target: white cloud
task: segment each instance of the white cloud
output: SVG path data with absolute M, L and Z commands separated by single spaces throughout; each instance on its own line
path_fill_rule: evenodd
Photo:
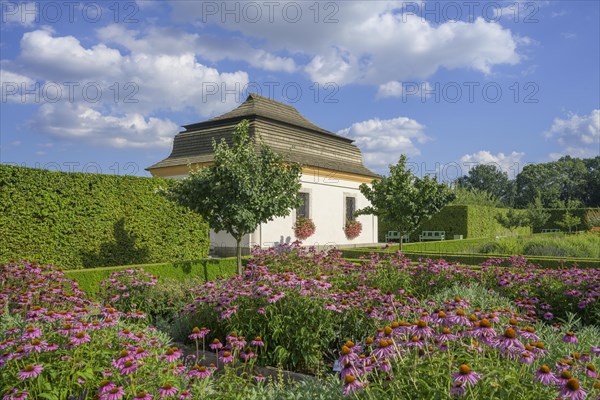
M 558 143 L 563 149 L 559 152 L 551 153 L 550 158 L 555 159 L 559 158 L 563 155 L 570 155 L 574 157 L 594 157 L 600 155 L 600 109 L 596 109 L 591 111 L 588 115 L 579 116 L 578 114 L 570 113 L 567 119 L 555 118 L 550 129 L 544 133 L 546 138 L 556 138 Z
M 131 37 L 124 36 L 121 41 L 130 47 L 126 53 L 101 43 L 86 47 L 76 38 L 72 36 L 56 37 L 50 30 L 41 29 L 25 33 L 21 41 L 21 52 L 15 60 L 2 62 L 2 80 L 21 81 L 31 85 L 34 81 L 27 76 L 35 76 L 42 89 L 39 101 L 32 95 L 26 99 L 44 104 L 38 111 L 32 122 L 36 128 L 54 135 L 114 147 L 135 147 L 139 148 L 168 146 L 177 130 L 173 122 L 153 117 L 159 111 L 194 111 L 203 116 L 208 116 L 228 111 L 240 100 L 240 96 L 231 95 L 231 90 L 240 92 L 248 82 L 248 74 L 242 71 L 222 72 L 197 62 L 194 52 L 181 48 L 173 47 L 169 53 L 161 53 L 143 40 L 135 38 L 135 32 L 131 32 Z M 43 94 L 43 89 L 51 85 L 62 88 L 62 95 L 57 103 L 52 103 Z M 92 87 L 91 91 L 85 92 L 84 87 Z M 265 57 L 267 63 L 276 61 Z
M 578 36 L 574 33 L 570 32 L 563 32 L 560 34 L 563 38 L 568 39 L 574 39 Z
M 494 165 L 502 171 L 505 172 L 512 178 L 522 169 L 525 163 L 522 159 L 525 154 L 526 153 L 513 151 L 512 153 L 506 155 L 501 152 L 494 154 L 486 150 L 482 150 L 472 154 L 466 154 L 460 158 L 461 163 L 465 168 L 465 174 L 471 168 L 479 164 Z
M 471 22 L 451 21 L 434 24 L 417 15 L 397 13 L 403 5 L 403 1 L 336 2 L 333 9 L 324 11 L 322 6 L 316 20 L 314 3 L 277 2 L 278 6 L 272 11 L 273 21 L 267 21 L 269 10 L 263 10 L 263 23 L 253 22 L 242 16 L 236 22 L 235 16 L 222 14 L 223 3 L 215 3 L 219 9 L 215 15 L 207 15 L 205 5 L 195 2 L 172 1 L 175 18 L 195 21 L 204 20 L 235 32 L 240 32 L 248 38 L 260 40 L 271 51 L 283 50 L 310 58 L 303 68 L 310 79 L 323 83 L 333 81 L 339 84 L 356 83 L 379 85 L 392 81 L 402 81 L 415 78 L 427 78 L 440 69 L 467 68 L 489 74 L 495 65 L 506 64 L 515 65 L 521 60 L 516 47 L 527 44 L 524 38 L 519 39 L 508 29 L 503 28 L 499 23 L 489 22 L 480 17 Z M 290 9 L 302 6 L 302 17 L 298 22 L 290 23 Z M 334 23 L 323 22 L 329 14 L 338 21 Z M 288 8 L 288 15 L 284 11 L 291 3 L 296 5 Z
M 52 104 L 44 104 L 38 110 L 30 124 L 33 129 L 49 133 L 57 137 L 74 140 L 82 140 L 92 144 L 117 148 L 167 148 L 171 145 L 173 136 L 178 131 L 178 125 L 168 119 L 163 120 L 158 118 L 147 118 L 139 114 L 127 114 L 122 116 L 104 115 L 97 111 L 84 105 L 67 104 L 58 105 Z
M 261 49 L 254 49 L 240 38 L 193 34 L 187 33 L 176 29 L 158 28 L 150 28 L 143 33 L 135 30 L 129 30 L 121 25 L 112 24 L 98 30 L 98 37 L 105 42 L 118 44 L 133 52 L 148 54 L 178 54 L 191 52 L 204 59 L 215 62 L 227 59 L 245 61 L 251 66 L 269 71 L 282 71 L 290 73 L 298 69 L 293 58 L 277 56 Z
M 1 13 L 1 20 L 2 24 L 13 25 L 19 25 L 26 28 L 33 26 L 38 19 L 38 2 L 17 3 L 13 1 L 0 1 Z
M 355 123 L 353 123 L 350 127 L 340 130 L 338 134 L 354 139 L 356 144 L 362 151 L 365 163 L 377 169 L 397 162 L 401 154 L 405 154 L 410 156 L 419 155 L 420 151 L 416 145 L 425 143 L 431 139 L 424 134 L 425 126 L 412 119 L 405 117 L 400 117 L 396 118 L 382 120 L 377 118 Z
M 392 81 L 379 85 L 377 94 L 377 98 L 396 97 L 425 99 L 432 90 L 431 85 L 427 82 L 407 82 Z

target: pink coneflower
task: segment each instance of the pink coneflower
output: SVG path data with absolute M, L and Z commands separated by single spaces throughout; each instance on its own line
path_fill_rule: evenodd
M 123 387 L 114 387 L 109 390 L 103 395 L 103 400 L 121 400 L 125 394 Z
M 586 391 L 581 388 L 578 380 L 574 378 L 570 378 L 566 383 L 561 389 L 559 394 L 563 399 L 576 400 L 584 400 L 587 395 Z
M 30 364 L 25 366 L 22 370 L 17 373 L 19 379 L 24 380 L 31 378 L 36 378 L 43 370 L 43 365 L 40 365 Z
M 472 332 L 473 336 L 477 337 L 481 339 L 485 339 L 487 341 L 492 338 L 496 336 L 496 332 L 492 326 L 491 322 L 486 317 L 478 322 Z
M 41 341 L 38 339 L 33 339 L 30 343 L 24 346 L 24 350 L 27 352 L 35 352 L 40 353 L 46 350 L 47 350 L 48 344 L 46 341 Z
M 23 400 L 27 399 L 28 395 L 28 392 L 22 391 L 23 392 L 16 390 L 18 389 L 11 389 L 11 391 L 6 393 L 2 398 L 4 400 Z
M 532 353 L 528 351 L 525 351 L 521 353 L 520 357 L 520 361 L 526 364 L 530 364 L 533 362 L 534 358 L 533 354 Z
M 189 390 L 185 390 L 181 392 L 179 398 L 181 399 L 179 400 L 184 400 L 191 399 L 192 397 L 192 395 L 190 391 Z
M 348 374 L 347 374 L 344 379 L 344 385 L 343 390 L 344 396 L 348 396 L 351 395 L 359 389 L 363 387 L 356 379 L 354 375 Z
M 455 313 L 455 314 L 450 317 L 449 318 L 449 322 L 456 325 L 466 325 L 464 326 L 471 325 L 471 324 L 463 309 L 458 309 Z
M 531 327 L 527 327 L 519 331 L 519 335 L 523 338 L 527 340 L 534 341 L 538 341 L 539 337 L 533 332 L 535 332 L 535 328 Z
M 452 396 L 459 397 L 463 395 L 464 395 L 466 387 L 463 385 L 462 381 L 456 381 L 450 391 L 450 395 Z
M 139 368 L 139 364 L 136 363 L 130 360 L 127 360 L 123 365 L 121 369 L 120 368 L 120 373 L 123 375 L 128 375 L 134 372 Z
M 566 369 L 565 369 L 560 372 L 560 375 L 557 376 L 557 380 L 559 385 L 565 385 L 569 380 L 573 378 L 573 377 L 570 371 Z
M 500 335 L 496 338 L 494 342 L 495 346 L 506 352 L 510 352 L 518 350 L 523 350 L 524 348 L 523 344 L 517 339 L 517 334 L 513 328 L 507 328 L 504 333 L 505 334 Z
M 117 386 L 112 382 L 108 380 L 104 379 L 106 380 L 102 380 L 99 386 L 98 393 L 102 395 L 102 394 L 106 394 L 114 388 Z
M 162 359 L 166 359 L 168 362 L 172 362 L 177 360 L 177 359 L 181 357 L 182 353 L 177 347 L 172 347 L 168 349 L 167 349 L 165 353 L 161 356 Z
M 262 374 L 258 374 L 254 376 L 254 378 L 257 383 L 260 382 L 264 381 L 266 379 Z
M 158 391 L 161 399 L 165 398 L 166 397 L 174 397 L 178 391 L 178 389 L 173 386 L 169 383 L 165 383 Z
M 229 351 L 223 351 L 218 359 L 224 363 L 227 363 L 232 362 L 234 358 L 233 357 L 232 353 Z
M 241 358 L 245 360 L 243 361 L 247 361 L 251 358 L 255 357 L 255 353 L 253 352 L 251 348 L 247 347 L 244 351 L 240 353 Z
M 188 336 L 191 340 L 195 340 L 202 339 L 211 331 L 206 328 L 207 327 L 197 328 L 199 327 L 194 327 L 191 334 Z
M 464 386 L 464 384 L 474 385 L 477 381 L 481 379 L 480 375 L 472 371 L 470 367 L 466 363 L 459 366 L 459 371 L 453 375 L 453 383 L 461 382 Z
M 89 342 L 91 340 L 90 335 L 82 331 L 74 335 L 75 336 L 70 337 L 70 341 L 74 346 L 78 346 L 85 343 Z
M 590 363 L 586 365 L 586 374 L 592 378 L 597 378 L 598 374 L 597 375 L 596 369 L 594 365 Z
M 562 339 L 563 342 L 573 344 L 578 343 L 578 340 L 573 331 L 568 331 Z
M 545 385 L 553 385 L 558 383 L 557 379 L 553 373 L 547 365 L 542 365 L 536 372 L 535 377 L 535 381 L 539 382 Z
M 591 347 L 590 352 L 591 354 L 596 356 L 600 356 L 600 347 L 592 346 Z
M 441 334 L 437 336 L 437 339 L 441 342 L 447 342 L 452 341 L 456 339 L 456 335 L 453 334 L 449 328 L 445 327 L 444 327 Z
M 204 366 L 200 366 L 196 364 L 190 369 L 190 370 L 187 375 L 188 378 L 206 378 L 210 376 L 212 371 Z
M 215 338 L 211 344 L 209 346 L 211 349 L 216 351 L 217 350 L 222 348 L 223 346 L 219 339 Z
M 138 392 L 134 399 L 141 400 L 150 400 L 154 397 L 148 393 L 144 392 L 145 391 L 141 391 L 139 392 Z
M 251 343 L 252 346 L 260 347 L 264 347 L 264 343 L 261 337 L 259 336 L 257 336 Z
M 25 329 L 22 335 L 22 340 L 29 340 L 36 339 L 41 337 L 43 333 L 41 329 L 37 327 L 29 325 Z
M 416 322 L 412 329 L 412 333 L 419 336 L 423 338 L 427 338 L 431 337 L 435 334 L 434 333 L 433 329 L 427 326 L 427 322 L 425 320 L 421 319 Z

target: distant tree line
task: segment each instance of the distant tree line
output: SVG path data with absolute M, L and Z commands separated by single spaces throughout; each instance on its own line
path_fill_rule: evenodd
M 565 156 L 556 161 L 545 163 L 526 165 L 514 180 L 509 179 L 508 174 L 500 170 L 497 166 L 482 164 L 471 169 L 468 174 L 455 180 L 457 197 L 454 203 L 458 204 L 484 201 L 488 205 L 492 205 L 524 209 L 539 200 L 544 208 L 564 208 L 568 204 L 576 204 L 581 207 L 600 207 L 600 155 L 594 158 L 582 159 Z

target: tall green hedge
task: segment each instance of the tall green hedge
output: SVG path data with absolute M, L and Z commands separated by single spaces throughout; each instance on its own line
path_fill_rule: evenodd
M 567 210 L 565 209 L 550 209 L 546 210 L 550 213 L 550 217 L 546 223 L 541 229 L 561 229 L 562 231 L 566 231 L 565 228 L 558 225 L 557 222 L 562 221 Z M 580 218 L 581 222 L 574 230 L 587 230 L 588 228 L 585 223 L 585 216 L 587 211 L 594 210 L 598 210 L 598 208 L 577 208 L 569 210 L 572 215 Z
M 0 260 L 23 259 L 54 264 L 66 269 L 186 260 L 204 258 L 208 252 L 208 226 L 198 215 L 175 205 L 156 193 L 157 188 L 172 183 L 166 179 L 108 175 L 58 172 L 4 165 L 0 166 Z
M 496 219 L 496 215 L 508 213 L 508 209 L 503 209 L 485 206 L 461 205 L 451 205 L 445 207 L 428 221 L 421 224 L 411 236 L 411 241 L 418 241 L 422 231 L 445 231 L 446 239 L 451 239 L 456 235 L 463 235 L 463 238 L 477 238 L 501 236 L 508 235 L 509 231 L 501 226 Z M 517 228 L 514 233 L 521 234 L 526 234 L 530 232 L 528 227 Z M 388 227 L 384 223 L 384 229 Z

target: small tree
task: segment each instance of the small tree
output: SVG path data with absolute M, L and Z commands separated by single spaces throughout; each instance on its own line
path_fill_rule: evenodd
M 374 180 L 371 187 L 366 184 L 361 184 L 360 191 L 370 202 L 371 206 L 359 210 L 354 214 L 359 215 L 373 214 L 384 218 L 396 227 L 400 234 L 400 250 L 402 250 L 402 238 L 405 234 L 413 232 L 420 224 L 428 220 L 454 199 L 454 194 L 446 185 L 437 183 L 436 179 L 428 176 L 421 178 L 416 177 L 405 167 L 406 156 L 402 155 L 396 165 L 390 165 L 389 176 L 385 176 L 378 180 Z
M 519 227 L 525 226 L 528 222 L 526 216 L 519 212 L 513 209 L 509 209 L 509 211 L 505 214 L 497 214 L 496 219 L 503 227 L 509 230 L 512 234 L 514 230 Z
M 233 146 L 229 146 L 224 139 L 218 144 L 213 141 L 214 163 L 209 167 L 190 172 L 188 177 L 179 181 L 170 189 L 163 193 L 170 199 L 196 212 L 206 219 L 212 229 L 218 232 L 225 231 L 233 236 L 236 242 L 238 273 L 242 274 L 241 249 L 241 241 L 244 235 L 254 232 L 260 224 L 271 220 L 275 217 L 283 217 L 289 215 L 291 210 L 301 204 L 299 196 L 301 168 L 300 164 L 284 162 L 283 157 L 275 153 L 262 142 L 257 146 L 256 142 L 249 137 L 248 131 L 249 123 L 245 120 L 237 125 L 233 134 Z
M 526 211 L 526 215 L 527 223 L 531 229 L 531 233 L 533 234 L 534 230 L 540 230 L 549 219 L 551 214 L 545 210 L 540 196 L 538 194 L 533 202 L 529 204 Z
M 568 229 L 569 233 L 571 233 L 573 228 L 577 227 L 581 222 L 581 218 L 571 214 L 570 210 L 567 210 L 563 216 L 562 220 L 556 222 L 556 224 L 566 229 Z

